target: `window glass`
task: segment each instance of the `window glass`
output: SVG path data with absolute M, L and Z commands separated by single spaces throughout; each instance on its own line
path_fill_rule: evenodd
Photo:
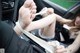
M 50 1 L 55 3 L 63 7 L 64 8 L 68 9 L 77 3 L 79 0 L 50 0 Z

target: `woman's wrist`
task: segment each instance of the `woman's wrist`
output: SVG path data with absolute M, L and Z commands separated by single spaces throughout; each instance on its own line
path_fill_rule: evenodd
M 21 23 L 18 22 L 20 21 L 16 22 L 16 26 L 14 27 L 14 31 L 19 35 L 21 35 L 23 30 L 25 29 L 25 25 L 24 25 Z
M 17 24 L 14 28 L 14 32 L 15 31 L 17 35 L 19 35 L 23 32 L 18 28 Z

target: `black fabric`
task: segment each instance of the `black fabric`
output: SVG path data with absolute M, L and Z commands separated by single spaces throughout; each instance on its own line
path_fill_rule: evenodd
M 13 27 L 11 27 L 7 24 L 3 22 L 0 22 L 0 48 L 4 48 L 5 49 L 5 53 L 40 53 L 38 52 L 34 49 L 33 50 L 33 46 L 27 41 L 26 43 L 26 41 L 22 39 L 17 35 L 16 34 L 12 28 Z
M 18 10 L 22 5 L 23 5 L 26 0 L 19 0 Z
M 63 43 L 70 44 L 74 41 L 74 39 L 70 39 L 70 37 L 69 30 L 62 27 L 62 28 L 61 32 L 65 41 L 62 41 Z
M 66 42 L 67 41 L 68 41 L 70 37 L 69 36 L 69 30 L 66 29 L 62 27 L 62 28 L 61 32 Z
M 24 3 L 26 0 L 19 0 L 18 3 L 17 10 L 16 21 L 18 20 L 18 13 L 20 8 Z M 17 2 L 16 1 L 16 3 L 17 3 Z
M 12 33 L 11 26 L 9 29 L 9 25 L 8 27 L 5 23 L 3 25 L 3 22 L 1 22 L 0 27 L 0 38 L 1 42 L 0 40 L 1 44 L 0 47 L 5 48 L 7 48 L 7 46 L 9 43 L 12 37 Z
M 17 36 L 14 36 L 17 34 L 14 34 L 14 35 L 10 44 L 9 45 L 8 49 L 7 49 L 6 53 L 31 53 L 36 52 L 32 49 L 34 48 L 29 44 L 29 42 L 24 41 L 26 40 L 21 39 Z M 11 49 L 12 48 L 14 49 Z
M 37 12 L 38 12 L 43 8 L 46 6 L 44 5 L 42 0 L 34 0 L 35 4 L 36 2 L 37 8 Z

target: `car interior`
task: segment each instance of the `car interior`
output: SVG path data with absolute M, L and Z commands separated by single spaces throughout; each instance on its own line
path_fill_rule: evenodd
M 66 0 L 62 1 L 57 0 L 55 1 L 55 0 L 54 1 L 53 0 L 43 0 L 44 3 L 47 7 L 52 7 L 54 9 L 54 11 L 57 14 L 61 15 L 63 17 L 67 19 L 73 19 L 77 12 L 80 11 L 80 2 L 77 2 L 77 1 L 76 2 L 75 1 L 74 2 L 71 2 L 71 1 L 66 1 Z M 56 31 L 58 31 L 58 33 L 55 34 L 58 36 L 58 41 L 61 41 L 61 42 L 68 43 L 68 44 L 74 41 L 72 39 L 70 40 L 68 35 L 69 35 L 67 30 L 61 25 L 59 23 L 56 24 Z M 61 33 L 64 39 L 64 41 L 61 41 L 60 32 Z M 62 2 L 65 2 L 66 5 L 64 5 L 64 3 L 62 3 Z M 66 6 L 66 5 L 69 5 L 69 6 Z M 61 3 L 60 2 L 61 2 Z M 62 5 L 63 4 L 63 5 Z M 59 35 L 59 36 L 58 35 Z
M 76 1 L 73 2 L 69 0 L 62 0 L 61 2 L 60 0 L 42 0 L 43 3 L 46 5 L 46 7 L 50 7 L 53 8 L 55 13 L 58 14 L 63 17 L 67 19 L 73 19 L 76 14 L 79 11 L 80 12 L 80 2 Z M 3 11 L 2 13 L 3 13 L 3 16 L 4 18 L 2 18 L 2 20 L 8 23 L 13 27 L 14 27 L 15 23 L 18 18 L 17 18 L 18 17 L 18 11 L 19 9 L 18 8 L 19 6 L 18 6 L 18 2 L 19 0 L 15 0 L 16 2 L 13 1 L 13 0 L 10 1 L 8 2 L 6 1 L 5 3 L 4 0 L 3 0 L 2 5 L 4 5 L 4 7 L 2 7 Z M 63 27 L 63 25 L 61 25 L 57 22 L 57 24 L 56 24 L 56 37 L 58 41 L 59 41 L 68 45 L 70 44 L 74 41 L 74 39 L 69 39 L 69 34 L 68 34 L 69 33 L 68 30 Z M 33 41 L 29 38 L 25 36 L 24 34 L 22 35 L 23 39 L 25 39 L 26 41 Z M 39 50 L 39 52 L 42 52 L 42 50 L 44 50 L 44 49 L 41 50 L 41 49 L 39 49 L 39 47 L 36 47 L 34 45 L 36 45 L 36 43 L 32 43 L 33 44 L 34 48 L 37 48 Z M 38 18 L 39 20 L 40 18 Z M 66 2 L 64 3 L 64 2 Z M 12 21 L 14 21 L 12 22 Z M 65 4 L 65 5 L 64 5 Z M 38 46 L 39 46 L 39 45 Z M 44 51 L 43 51 L 44 52 Z
M 72 3 L 73 3 L 68 6 L 67 7 L 63 6 L 65 4 L 63 3 L 63 5 L 59 5 L 59 3 L 57 3 L 54 1 L 53 0 L 51 1 L 51 0 L 43 0 L 43 2 L 47 7 L 50 7 L 54 9 L 54 11 L 56 14 L 59 14 L 61 16 L 67 19 L 73 19 L 77 12 L 80 11 L 80 2 L 69 2 L 69 1 L 67 1 L 66 6 L 67 4 Z M 69 33 L 68 30 L 63 27 L 63 25 L 61 25 L 57 22 L 57 24 L 56 24 L 56 38 L 60 42 L 64 43 L 64 44 L 69 45 L 74 41 L 74 39 L 71 39 L 69 38 Z M 66 1 L 63 1 L 63 2 L 66 2 Z M 58 1 L 58 0 L 55 0 Z M 37 18 L 40 19 L 40 18 Z M 25 38 L 25 36 L 24 37 Z M 62 4 L 62 3 L 61 3 Z M 35 44 L 34 45 L 35 45 Z

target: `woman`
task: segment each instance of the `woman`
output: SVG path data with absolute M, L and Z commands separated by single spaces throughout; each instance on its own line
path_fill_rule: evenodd
M 67 48 L 69 52 L 70 50 L 72 50 L 70 53 L 72 52 L 75 52 L 77 49 L 76 50 L 73 48 L 73 51 L 71 47 L 73 44 L 76 44 L 77 41 L 78 41 L 79 37 L 78 37 L 79 36 L 79 27 L 80 27 L 80 24 L 79 24 L 80 22 L 79 21 L 80 21 L 79 17 L 80 17 L 80 14 L 78 13 L 78 14 L 74 20 L 68 20 L 68 19 L 65 19 L 58 15 L 57 14 L 54 14 L 54 16 L 53 17 L 56 17 L 51 19 L 51 16 L 49 20 L 46 20 L 46 21 L 40 21 L 40 22 L 34 21 L 34 22 L 32 22 L 28 25 L 28 27 L 26 27 L 26 29 L 27 31 L 31 31 L 31 30 L 38 29 L 40 28 L 41 29 L 42 28 L 42 30 L 40 30 L 40 34 L 42 38 L 45 38 L 48 39 L 48 38 L 51 39 L 54 38 L 55 35 L 55 24 L 56 24 L 56 21 L 60 22 L 61 24 L 66 24 L 67 26 L 69 26 L 69 32 L 70 32 L 70 36 L 71 38 L 75 38 L 76 37 L 75 41 L 73 43 L 72 45 Z M 78 48 L 79 44 L 74 47 Z M 45 24 L 44 22 L 46 22 Z M 44 24 L 42 24 L 43 22 Z M 42 22 L 40 23 L 40 22 Z M 33 26 L 35 26 L 33 27 Z M 45 27 L 43 28 L 43 27 Z M 76 31 L 78 31 L 76 32 Z M 76 36 L 75 35 L 76 34 Z M 52 11 L 51 11 L 52 12 Z M 47 17 L 46 17 L 47 18 Z M 45 19 L 45 18 L 44 18 Z M 50 20 L 51 19 L 51 20 Z M 36 22 L 37 22 L 37 23 Z M 46 24 L 47 23 L 47 24 Z M 74 32 L 75 32 L 75 33 Z M 74 33 L 74 34 L 73 34 Z M 76 33 L 77 33 L 77 34 Z M 78 36 L 77 35 L 78 35 Z M 77 37 L 76 36 L 77 36 Z M 70 48 L 71 48 L 71 49 Z
M 69 30 L 69 32 L 70 38 L 74 38 L 75 39 L 73 43 L 69 46 L 66 48 L 68 53 L 74 53 L 78 50 L 80 46 L 80 41 L 79 43 L 80 36 L 79 38 L 80 34 L 80 12 L 78 12 L 75 17 L 75 19 L 71 20 L 62 18 L 62 17 L 56 14 L 55 13 L 56 19 L 56 21 L 61 22 L 59 23 L 64 24 L 69 28 L 64 27 Z
M 78 37 L 80 34 L 79 29 L 80 31 L 80 13 L 77 14 L 74 20 L 71 20 L 63 18 L 60 16 L 54 13 L 54 14 L 51 15 L 51 17 L 49 15 L 50 18 L 48 20 L 45 19 L 49 17 L 46 15 L 46 17 L 43 15 L 45 18 L 42 18 L 45 20 L 38 22 L 39 21 L 34 21 L 29 24 L 26 28 L 27 31 L 30 31 L 36 29 L 40 29 L 38 28 L 42 29 L 41 32 L 41 34 L 43 38 L 48 37 L 48 38 L 51 37 L 49 38 L 53 37 L 54 39 L 55 33 L 55 27 L 56 21 L 60 22 L 62 24 L 67 24 L 65 25 L 69 26 L 70 30 L 69 28 L 70 35 L 70 38 L 75 38 L 75 41 L 73 42 L 74 43 L 67 47 L 67 51 L 70 53 L 73 53 L 77 51 L 78 48 L 79 48 L 79 44 L 74 47 L 76 48 L 77 48 L 77 49 L 75 49 L 72 47 L 72 45 L 75 46 L 73 45 L 74 44 L 76 44 L 76 42 L 80 43 L 78 42 L 79 40 L 78 41 L 79 37 Z M 50 11 L 52 12 L 53 11 L 50 7 Z M 52 16 L 54 18 L 51 19 Z M 48 15 L 49 12 L 47 12 Z M 46 25 L 46 23 L 47 23 L 47 24 Z M 75 32 L 75 33 L 74 34 L 74 32 Z M 75 36 L 76 36 L 77 37 L 75 37 Z
M 38 53 L 38 52 L 34 50 L 32 45 L 28 42 L 27 43 L 24 39 L 23 41 L 19 36 L 16 35 L 20 35 L 22 33 L 20 29 L 19 29 L 17 25 L 14 27 L 14 31 L 12 28 L 13 27 L 11 27 L 7 24 L 4 22 L 3 23 L 0 19 L 0 50 L 1 48 L 5 49 L 5 53 Z M 20 24 L 23 29 L 25 29 L 25 27 L 27 27 L 35 16 L 34 15 L 36 12 L 36 6 L 34 2 L 32 1 L 34 0 L 26 0 L 24 4 L 20 9 L 19 16 L 20 16 L 18 21 L 19 21 Z M 64 47 L 61 47 L 61 46 L 57 48 L 59 50 L 56 50 L 56 53 L 61 53 L 62 52 L 63 53 L 65 51 Z M 0 3 L 1 5 L 1 0 Z M 1 10 L 0 12 L 1 14 Z M 42 20 L 44 20 L 43 18 Z M 1 7 L 1 6 L 0 5 L 0 7 Z M 22 9 L 22 10 L 21 11 L 21 9 Z M 1 18 L 1 17 L 0 16 L 0 18 Z M 48 18 L 47 17 L 47 19 L 48 19 Z M 27 20 L 27 21 L 26 22 L 26 20 Z M 6 27 L 5 28 L 5 26 L 6 26 Z M 60 50 L 60 48 L 61 48 L 61 49 Z

